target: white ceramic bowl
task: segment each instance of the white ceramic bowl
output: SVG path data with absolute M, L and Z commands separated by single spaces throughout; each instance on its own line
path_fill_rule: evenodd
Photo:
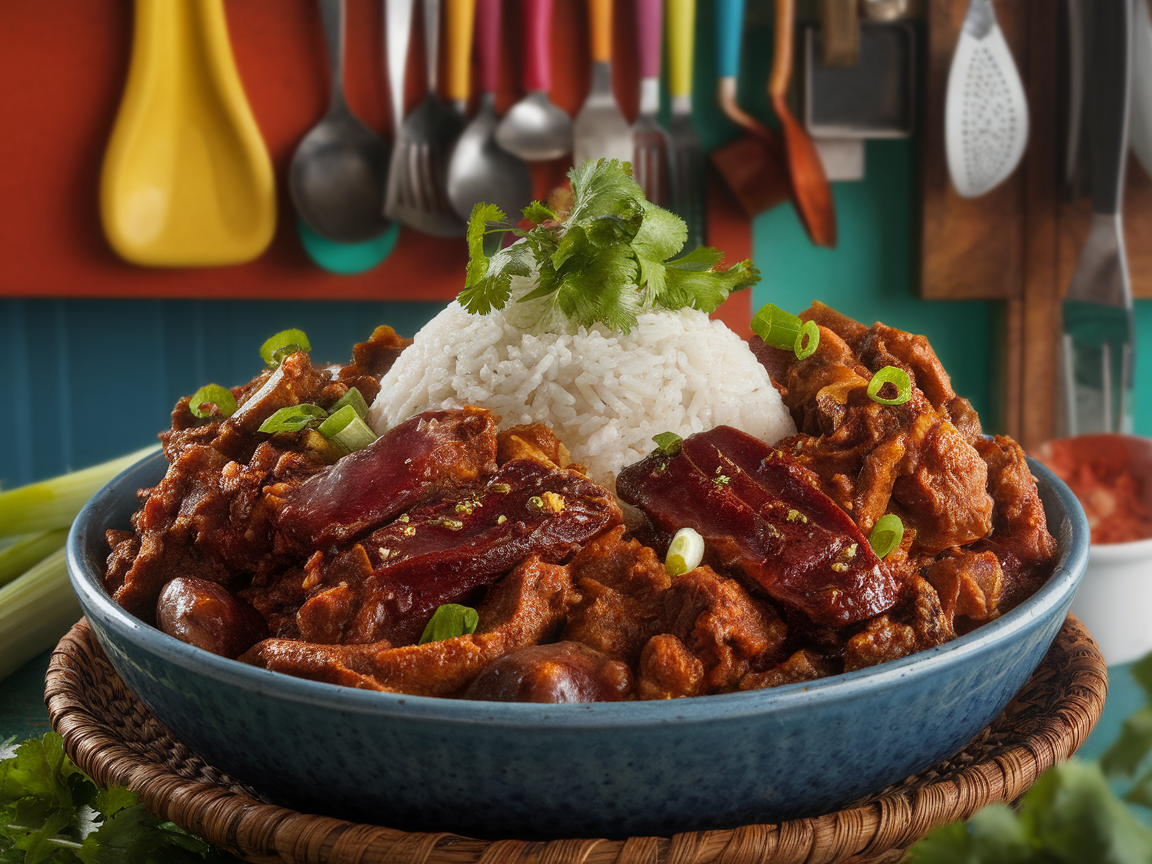
M 1152 651 L 1152 538 L 1128 542 L 1090 545 L 1086 573 L 1073 601 L 1072 610 L 1095 639 L 1108 665 L 1112 666 L 1132 662 Z M 1047 442 L 1037 450 L 1036 456 L 1050 466 L 1057 459 L 1056 450 L 1074 459 L 1107 460 L 1125 464 L 1142 487 L 1144 503 L 1152 509 L 1152 438 L 1131 435 L 1109 434 L 1084 436 Z

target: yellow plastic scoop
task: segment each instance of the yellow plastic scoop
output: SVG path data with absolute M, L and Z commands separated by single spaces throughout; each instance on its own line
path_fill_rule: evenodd
M 222 0 L 136 0 L 134 42 L 128 80 L 104 162 L 101 183 L 101 213 L 106 236 L 117 253 L 130 262 L 152 266 L 211 266 L 246 262 L 261 254 L 274 236 L 276 216 L 275 179 L 270 159 L 247 101 L 232 57 Z

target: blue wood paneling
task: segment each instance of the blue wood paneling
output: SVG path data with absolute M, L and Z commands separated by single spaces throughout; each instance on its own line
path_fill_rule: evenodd
M 0 381 L 0 403 L 7 407 L 0 428 L 0 487 L 7 488 L 97 463 L 148 445 L 168 423 L 173 404 L 208 381 L 230 386 L 248 381 L 261 367 L 258 348 L 269 335 L 292 326 L 308 332 L 317 361 L 348 361 L 353 343 L 366 339 L 377 324 L 388 323 L 409 337 L 442 307 L 436 303 L 361 303 L 0 299 L 0 354 L 9 372 Z

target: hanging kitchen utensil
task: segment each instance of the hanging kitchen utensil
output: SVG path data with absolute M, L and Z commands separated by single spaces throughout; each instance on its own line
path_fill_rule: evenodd
M 373 269 L 385 260 L 394 250 L 401 226 L 399 222 L 391 222 L 386 230 L 375 237 L 359 242 L 347 243 L 330 240 L 312 231 L 298 214 L 296 220 L 297 231 L 301 244 L 311 261 L 324 270 L 340 275 L 356 275 Z
M 718 103 L 727 116 L 746 131 L 742 136 L 711 151 L 708 156 L 750 219 L 790 198 L 791 190 L 783 144 L 778 134 L 744 111 L 736 100 L 745 4 L 744 0 L 718 0 L 716 25 L 718 74 L 717 93 Z
M 385 215 L 425 234 L 443 237 L 463 236 L 466 227 L 449 202 L 446 186 L 448 160 L 464 126 L 463 116 L 442 102 L 437 91 L 441 0 L 423 0 L 423 20 L 427 66 L 427 95 L 420 105 L 402 120 L 394 144 L 384 209 Z M 410 22 L 411 0 L 387 0 L 390 67 L 394 39 L 398 42 L 402 34 L 391 32 L 393 3 L 407 7 L 396 10 L 396 18 L 400 27 L 406 11 Z M 403 75 L 401 71 L 398 85 L 393 81 L 393 103 L 403 105 Z M 400 53 L 406 57 L 406 45 Z
M 320 0 L 320 9 L 331 72 L 331 93 L 329 109 L 320 122 L 308 132 L 295 151 L 289 171 L 289 190 L 296 212 L 314 233 L 334 242 L 357 243 L 370 240 L 386 231 L 390 223 L 383 213 L 384 195 L 389 157 L 388 146 L 352 112 L 346 101 L 343 82 L 345 33 L 345 0 Z
M 1133 47 L 1133 61 L 1130 121 L 1130 147 L 1146 173 L 1152 178 L 1152 20 L 1146 0 L 1135 0 Z
M 500 31 L 503 0 L 480 0 L 476 30 L 476 47 L 479 72 L 479 104 L 475 115 L 460 137 L 449 163 L 447 186 L 451 204 L 461 219 L 468 219 L 475 204 L 481 201 L 496 204 L 512 222 L 517 222 L 522 209 L 530 203 L 532 196 L 532 178 L 527 165 L 523 160 L 500 147 L 494 138 L 497 121 L 495 104 L 499 65 Z M 456 82 L 452 87 L 468 92 L 467 78 L 462 82 Z M 465 57 L 464 69 L 469 68 Z
M 1064 335 L 1062 352 L 1067 436 L 1102 432 L 1131 432 L 1134 388 L 1134 313 L 1121 220 L 1131 82 L 1131 35 L 1132 9 L 1130 0 L 1095 0 L 1091 5 L 1092 25 L 1090 73 L 1086 95 L 1090 179 L 1093 215 L 1090 230 L 1063 304 Z
M 640 78 L 640 93 L 638 115 L 632 127 L 634 177 L 649 201 L 662 207 L 667 207 L 669 195 L 668 154 L 668 135 L 657 120 L 660 100 L 660 80 L 663 25 L 663 0 L 635 0 L 638 66 Z
M 573 142 L 574 164 L 579 165 L 590 159 L 603 158 L 630 161 L 632 157 L 632 138 L 629 127 L 621 112 L 612 89 L 611 69 L 613 0 L 588 0 L 591 53 L 591 90 L 573 122 Z
M 243 91 L 230 47 L 222 0 L 136 0 L 132 56 L 127 83 L 103 163 L 100 192 L 101 219 L 108 241 L 121 257 L 134 263 L 151 266 L 213 266 L 246 262 L 260 255 L 274 236 L 276 218 L 275 178 L 269 156 Z
M 833 199 L 820 157 L 811 139 L 792 113 L 787 103 L 787 92 L 792 69 L 795 10 L 794 0 L 776 0 L 775 42 L 773 63 L 768 90 L 774 109 L 780 119 L 792 188 L 798 213 L 813 243 L 819 246 L 835 247 L 837 230 Z
M 496 141 L 503 148 L 527 161 L 538 161 L 556 159 L 571 151 L 573 142 L 572 118 L 550 101 L 551 78 L 550 51 L 553 0 L 523 0 L 525 55 L 523 84 L 526 95 L 511 108 L 496 128 Z
M 692 123 L 692 79 L 696 0 L 667 0 L 667 45 L 669 70 L 668 83 L 671 102 L 669 129 L 669 155 L 672 209 L 687 223 L 688 235 L 684 250 L 689 251 L 706 244 L 705 175 L 705 158 L 701 141 Z
M 945 110 L 945 139 L 947 164 L 954 188 L 962 198 L 978 197 L 996 187 L 1014 171 L 1022 156 L 1028 139 L 1029 119 L 1023 86 L 1011 53 L 997 23 L 991 0 L 970 0 L 948 77 Z

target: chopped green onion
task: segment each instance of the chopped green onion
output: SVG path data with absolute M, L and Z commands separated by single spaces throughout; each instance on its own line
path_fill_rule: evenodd
M 869 543 L 877 557 L 883 558 L 900 545 L 904 532 L 904 527 L 899 517 L 893 514 L 886 514 L 876 522 L 869 536 Z
M 272 434 L 283 432 L 297 432 L 327 417 L 327 412 L 318 406 L 305 403 L 281 408 L 265 420 L 259 427 L 257 431 Z
M 801 318 L 770 303 L 761 307 L 752 318 L 751 329 L 767 344 L 783 350 L 794 350 L 802 325 Z
M 59 549 L 29 569 L 22 575 L 0 589 L 0 680 L 5 678 L 29 660 L 55 645 L 82 614 L 67 574 L 66 549 Z
M 437 608 L 425 628 L 417 644 L 424 644 L 474 633 L 478 625 L 478 614 L 475 609 L 458 604 L 443 604 Z
M 664 432 L 653 436 L 652 440 L 656 443 L 661 453 L 666 456 L 674 456 L 680 452 L 683 440 L 678 434 L 671 432 Z
M 9 490 L 0 494 L 0 536 L 14 536 L 30 534 L 68 527 L 84 504 L 103 486 L 115 476 L 158 449 L 158 444 L 119 458 L 85 469 Z
M 898 405 L 903 404 L 911 399 L 911 383 L 908 374 L 902 369 L 892 366 L 885 366 L 875 373 L 869 383 L 867 390 L 868 397 L 879 404 L 890 405 Z M 882 395 L 886 384 L 890 384 L 896 389 L 896 394 L 893 398 Z
M 307 352 L 311 350 L 311 345 L 305 333 L 298 329 L 288 329 L 274 335 L 264 342 L 260 350 L 260 354 L 268 366 L 273 368 L 277 367 L 284 358 L 298 351 Z
M 358 414 L 354 405 L 348 404 L 333 413 L 318 426 L 318 432 L 326 438 L 336 442 L 350 453 L 368 446 L 378 438 Z
M 68 533 L 67 527 L 46 532 L 33 534 L 19 538 L 0 552 L 0 587 L 8 584 L 44 558 L 63 547 Z
M 206 405 L 214 405 L 219 415 L 227 418 L 236 412 L 237 404 L 231 391 L 221 386 L 214 384 L 208 384 L 199 388 L 190 399 L 189 408 L 193 415 L 199 418 L 205 418 L 211 416 L 211 410 L 202 408 Z
M 669 547 L 665 562 L 666 570 L 671 577 L 677 577 L 685 574 L 696 568 L 702 560 L 705 547 L 703 537 L 694 529 L 687 527 L 676 532 Z
M 815 353 L 820 341 L 819 327 L 815 322 L 811 320 L 803 323 L 796 337 L 793 347 L 797 359 L 803 360 Z
M 355 410 L 358 416 L 362 419 L 366 418 L 369 408 L 366 401 L 356 386 L 351 388 L 327 410 L 334 416 L 339 410 L 347 405 L 351 405 Z

